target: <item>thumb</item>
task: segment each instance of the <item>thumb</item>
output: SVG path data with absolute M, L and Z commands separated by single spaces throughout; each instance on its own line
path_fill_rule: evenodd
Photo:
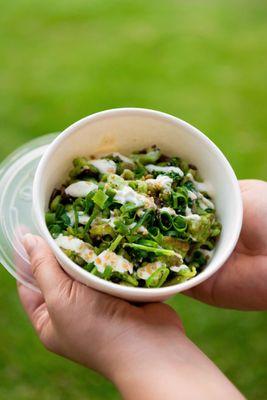
M 49 247 L 46 243 L 41 237 L 30 234 L 26 234 L 23 239 L 23 243 L 31 264 L 33 274 L 40 289 L 46 301 L 51 294 L 58 291 L 58 288 L 72 280 L 61 268 Z

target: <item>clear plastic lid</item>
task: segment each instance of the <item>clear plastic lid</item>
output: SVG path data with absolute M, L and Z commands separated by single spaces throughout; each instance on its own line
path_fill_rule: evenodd
M 25 144 L 10 155 L 0 164 L 0 263 L 19 281 L 31 289 L 39 291 L 32 275 L 28 258 L 21 241 L 22 237 L 28 232 L 37 233 L 32 211 L 32 187 L 34 175 L 38 164 L 42 156 L 49 145 L 57 135 L 57 133 L 42 136 Z

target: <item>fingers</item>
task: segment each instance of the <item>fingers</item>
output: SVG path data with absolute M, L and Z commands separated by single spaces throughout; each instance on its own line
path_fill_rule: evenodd
M 52 252 L 49 247 L 44 240 L 40 237 L 29 234 L 26 234 L 23 240 L 23 243 L 28 254 L 30 262 L 32 267 L 32 271 L 38 285 L 43 295 L 45 300 L 47 301 L 53 292 L 66 283 L 66 284 L 71 280 L 67 274 L 62 270 Z
M 31 322 L 39 337 L 40 337 L 46 325 L 49 320 L 49 316 L 47 308 L 43 297 L 41 293 L 35 292 L 20 283 L 17 284 L 19 296 L 23 307 Z
M 27 314 L 33 324 L 33 316 L 38 308 L 44 303 L 44 299 L 41 293 L 36 292 L 30 289 L 18 282 L 17 284 L 18 292 L 22 305 Z
M 51 321 L 50 316 L 43 297 L 40 293 L 34 291 L 26 287 L 20 283 L 17 283 L 18 291 L 21 302 L 23 307 L 26 312 L 39 338 L 47 350 L 58 353 L 59 351 L 59 346 L 57 342 L 55 333 L 53 325 Z

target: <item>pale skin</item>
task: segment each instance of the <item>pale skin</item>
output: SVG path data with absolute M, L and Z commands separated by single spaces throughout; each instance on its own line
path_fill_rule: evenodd
M 168 306 L 160 303 L 136 306 L 89 288 L 73 280 L 61 269 L 47 245 L 42 239 L 31 235 L 26 235 L 24 244 L 30 258 L 33 273 L 42 293 L 38 294 L 21 285 L 17 286 L 22 303 L 41 341 L 49 350 L 93 369 L 104 375 L 116 385 L 125 399 L 198 399 L 244 399 L 240 393 L 208 358 L 185 336 L 179 316 Z M 245 217 L 240 240 L 232 256 L 222 269 L 208 281 L 190 291 L 190 295 L 214 305 L 233 308 L 262 310 L 267 308 L 267 297 L 266 293 L 267 279 L 266 263 L 267 253 L 267 183 L 258 181 L 241 181 L 241 187 L 244 201 Z
M 240 184 L 242 195 L 244 211 L 243 225 L 238 243 L 233 253 L 223 267 L 213 276 L 210 279 L 187 292 L 190 295 L 199 300 L 218 307 L 232 308 L 240 310 L 255 310 L 262 311 L 267 309 L 267 183 L 259 180 L 242 180 Z

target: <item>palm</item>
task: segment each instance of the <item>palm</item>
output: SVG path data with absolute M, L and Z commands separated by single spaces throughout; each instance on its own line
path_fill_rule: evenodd
M 254 310 L 262 310 L 267 308 L 267 201 L 267 183 L 262 181 L 252 180 L 240 181 L 244 207 L 244 219 L 241 234 L 237 245 L 233 253 L 223 267 L 212 277 L 186 293 L 200 300 L 216 306 L 241 309 Z

